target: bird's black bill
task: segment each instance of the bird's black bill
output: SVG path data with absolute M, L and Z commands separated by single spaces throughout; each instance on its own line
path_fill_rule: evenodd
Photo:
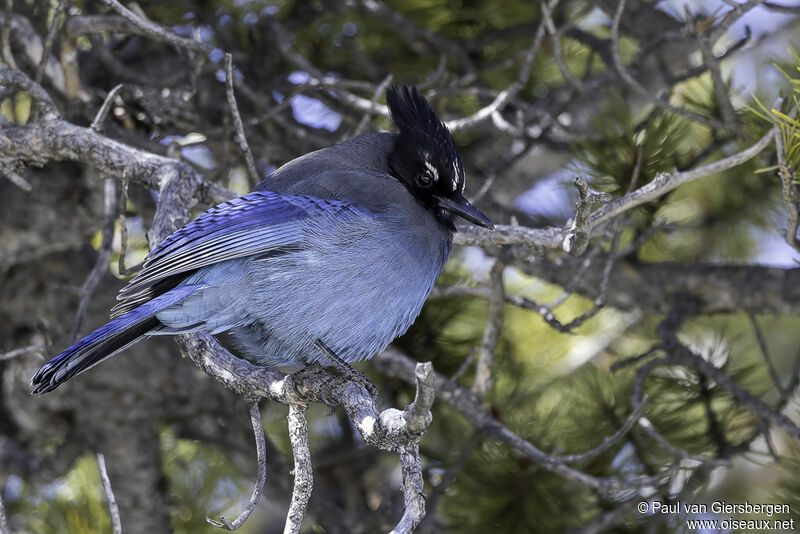
M 490 229 L 494 230 L 494 225 L 487 217 L 471 204 L 464 197 L 459 194 L 456 198 L 449 198 L 436 195 L 435 197 L 438 201 L 440 207 L 445 209 L 451 213 L 460 217 L 474 224 Z

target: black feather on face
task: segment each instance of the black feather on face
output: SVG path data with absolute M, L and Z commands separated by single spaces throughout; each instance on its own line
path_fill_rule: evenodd
M 448 129 L 439 119 L 426 100 L 412 87 L 394 85 L 387 92 L 387 102 L 392 118 L 399 130 L 393 153 L 389 157 L 389 164 L 399 179 L 405 183 L 411 192 L 422 199 L 436 194 L 448 197 L 456 193 L 463 193 L 465 182 L 463 165 L 453 139 Z
M 439 119 L 427 101 L 412 87 L 394 85 L 386 92 L 387 104 L 392 118 L 399 130 L 393 150 L 389 157 L 389 164 L 395 175 L 421 203 L 433 212 L 441 223 L 452 231 L 456 228 L 453 222 L 454 216 L 460 216 L 471 222 L 489 228 L 493 227 L 491 222 L 464 198 L 465 175 L 462 161 L 448 128 Z

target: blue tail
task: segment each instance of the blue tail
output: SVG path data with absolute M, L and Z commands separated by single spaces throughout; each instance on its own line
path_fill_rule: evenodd
M 184 285 L 175 288 L 149 301 L 100 327 L 71 346 L 44 365 L 31 379 L 32 394 L 41 394 L 50 392 L 64 382 L 112 356 L 141 339 L 144 335 L 162 326 L 155 314 L 161 310 L 182 301 L 198 289 L 198 285 Z

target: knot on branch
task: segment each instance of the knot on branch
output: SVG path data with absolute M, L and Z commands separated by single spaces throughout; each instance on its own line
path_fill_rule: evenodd
M 608 202 L 613 199 L 609 193 L 597 191 L 590 187 L 586 181 L 580 175 L 574 178 L 574 182 L 579 192 L 579 198 L 576 204 L 576 213 L 569 226 L 562 242 L 562 249 L 569 254 L 574 255 L 579 255 L 583 253 L 588 245 L 591 232 L 591 227 L 589 223 L 590 211 L 593 204 Z

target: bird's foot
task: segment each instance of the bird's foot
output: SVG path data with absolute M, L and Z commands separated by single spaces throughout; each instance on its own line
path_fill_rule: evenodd
M 320 340 L 316 340 L 315 345 L 325 356 L 335 370 L 344 378 L 363 386 L 373 399 L 378 397 L 378 388 L 369 380 L 365 374 L 355 369 L 340 357 Z
M 318 400 L 322 402 L 331 409 L 332 414 L 339 403 L 325 393 L 327 392 L 334 391 L 337 386 L 340 379 L 332 375 L 319 364 L 313 363 L 301 369 L 290 374 L 291 386 L 293 390 L 301 399 L 308 400 Z M 311 399 L 309 399 L 309 394 L 312 390 L 305 385 L 309 381 L 316 385 L 321 385 L 324 387 L 316 387 Z

